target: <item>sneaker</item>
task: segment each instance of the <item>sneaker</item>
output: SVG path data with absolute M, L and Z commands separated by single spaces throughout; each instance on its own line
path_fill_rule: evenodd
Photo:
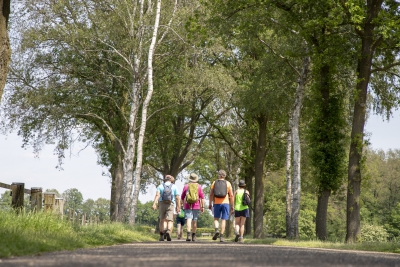
M 220 236 L 220 242 L 224 242 L 225 240 L 224 239 L 224 235 L 222 233 Z
M 239 235 L 237 233 L 235 237 L 235 242 L 238 242 L 239 238 Z
M 239 240 L 238 238 L 239 243 L 244 243 L 243 237 L 239 237 Z
M 164 234 L 160 234 L 159 242 L 160 241 L 164 241 Z
M 181 235 L 178 235 L 177 239 L 180 240 L 181 240 Z
M 164 240 L 167 239 L 167 236 L 165 232 L 163 236 Z
M 212 240 L 217 240 L 217 239 L 219 236 L 220 235 L 219 232 L 215 232 L 213 238 L 212 236 Z
M 192 241 L 195 242 L 196 240 L 196 233 L 192 233 Z
M 171 237 L 169 233 L 170 232 L 166 232 L 165 236 L 166 236 L 167 241 L 171 241 Z
M 189 232 L 187 232 L 187 236 L 186 241 L 190 242 L 191 240 L 191 233 Z

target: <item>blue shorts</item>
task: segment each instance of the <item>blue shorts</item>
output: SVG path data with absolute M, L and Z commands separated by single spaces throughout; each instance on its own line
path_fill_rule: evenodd
M 197 221 L 200 213 L 200 210 L 186 209 L 185 210 L 185 219 L 192 219 L 193 221 Z
M 213 208 L 214 212 L 214 216 L 215 220 L 216 218 L 224 220 L 228 220 L 229 219 L 230 211 L 230 205 L 228 204 L 214 204 Z
M 186 219 L 185 218 L 181 218 L 178 216 L 177 215 L 176 222 L 177 224 L 181 224 L 183 227 L 185 224 Z
M 248 218 L 249 216 L 249 209 L 247 209 L 239 211 L 235 210 L 235 218 L 240 217 L 244 217 Z

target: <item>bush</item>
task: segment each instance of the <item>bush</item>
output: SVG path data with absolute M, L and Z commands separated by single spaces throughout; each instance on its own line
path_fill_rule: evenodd
M 197 237 L 201 236 L 202 233 L 209 233 L 213 234 L 215 230 L 214 228 L 197 228 L 196 232 L 196 236 L 199 236 Z
M 361 231 L 361 240 L 364 242 L 386 242 L 389 236 L 388 232 L 381 226 L 366 224 L 362 226 Z

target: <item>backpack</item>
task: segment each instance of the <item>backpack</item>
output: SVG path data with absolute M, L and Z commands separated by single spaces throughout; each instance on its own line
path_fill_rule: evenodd
M 198 201 L 199 197 L 198 192 L 198 184 L 196 183 L 190 183 L 187 190 L 186 195 L 186 202 L 189 204 L 194 204 Z
M 172 182 L 170 185 L 166 185 L 165 183 L 163 184 L 164 188 L 162 195 L 162 201 L 165 203 L 171 203 L 173 199 L 172 192 Z
M 227 194 L 227 184 L 226 180 L 216 180 L 214 184 L 214 195 L 215 197 L 224 198 Z
M 180 213 L 178 215 L 179 218 L 185 218 L 185 214 L 183 209 L 181 207 Z
M 247 206 L 251 206 L 251 200 L 250 196 L 245 189 L 242 200 L 242 205 Z

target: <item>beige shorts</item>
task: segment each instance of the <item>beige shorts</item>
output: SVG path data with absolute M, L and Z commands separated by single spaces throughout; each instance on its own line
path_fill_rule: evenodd
M 173 221 L 174 217 L 174 203 L 169 203 L 159 202 L 159 214 L 160 220 L 164 220 Z

